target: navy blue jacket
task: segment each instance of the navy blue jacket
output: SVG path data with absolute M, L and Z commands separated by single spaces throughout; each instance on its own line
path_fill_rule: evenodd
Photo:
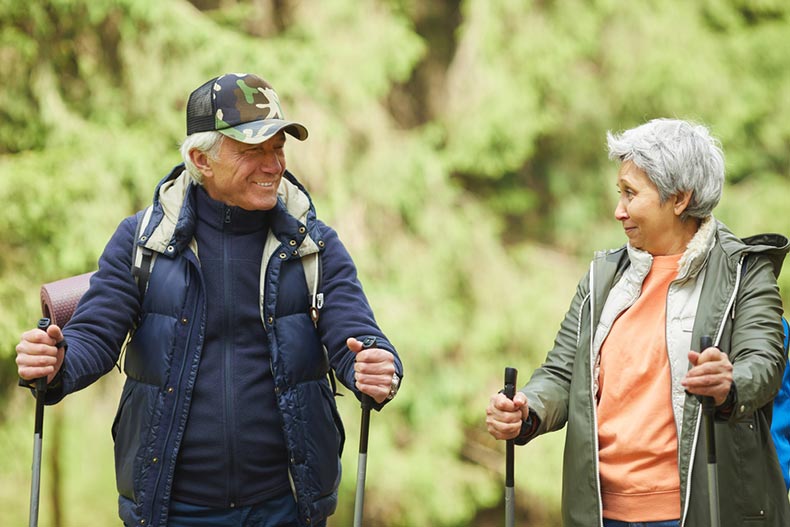
M 188 414 L 205 332 L 206 301 L 197 245 L 193 237 L 195 225 L 194 196 L 195 188 L 180 164 L 157 186 L 150 221 L 137 242 L 158 253 L 147 293 L 141 298 L 130 270 L 138 215 L 123 220 L 99 259 L 99 268 L 64 333 L 69 348 L 60 375 L 60 388 L 48 393 L 50 403 L 87 386 L 114 367 L 129 330 L 139 323 L 127 348 L 124 369 L 127 376 L 113 428 L 120 516 L 127 525 L 166 526 L 175 465 Z M 271 220 L 271 230 L 264 249 L 261 277 L 261 322 L 266 332 L 271 360 L 261 366 L 272 370 L 278 407 L 283 420 L 290 475 L 302 525 L 310 526 L 332 514 L 336 507 L 344 433 L 327 376 L 330 366 L 340 381 L 359 398 L 354 382 L 354 355 L 344 344 L 348 337 L 376 336 L 379 347 L 395 353 L 397 373 L 402 377 L 402 365 L 394 349 L 378 327 L 357 277 L 355 266 L 334 230 L 317 220 L 309 195 L 291 174 L 285 173 Z M 305 274 L 300 259 L 318 251 L 324 300 L 316 328 L 311 320 Z

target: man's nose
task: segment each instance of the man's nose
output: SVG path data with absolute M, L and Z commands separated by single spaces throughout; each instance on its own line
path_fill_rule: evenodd
M 276 154 L 272 153 L 262 153 L 259 157 L 259 167 L 262 171 L 272 173 L 279 173 L 282 169 L 282 164 L 279 158 Z

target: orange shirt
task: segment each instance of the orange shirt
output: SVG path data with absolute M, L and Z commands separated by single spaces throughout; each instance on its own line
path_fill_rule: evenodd
M 602 346 L 599 378 L 598 425 L 600 473 L 604 518 L 630 522 L 671 520 L 680 518 L 680 486 L 678 470 L 677 434 L 671 399 L 671 375 L 666 344 L 666 300 L 670 282 L 676 278 L 680 255 L 656 257 L 645 280 L 639 299 L 616 320 Z

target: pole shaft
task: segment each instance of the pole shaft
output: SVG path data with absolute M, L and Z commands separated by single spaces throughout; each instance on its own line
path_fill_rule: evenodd
M 513 488 L 514 486 L 514 444 L 513 440 L 508 440 L 506 443 L 506 470 L 505 481 L 506 487 Z
M 715 436 L 715 416 L 716 410 L 714 398 L 710 396 L 702 396 L 701 402 L 706 439 L 707 461 L 707 476 L 708 484 L 709 504 L 711 527 L 719 527 L 720 523 L 717 462 Z M 699 353 L 703 353 L 707 349 L 713 346 L 713 339 L 708 335 L 703 335 L 700 339 Z
M 514 470 L 514 440 L 506 440 L 506 460 L 505 483 L 505 523 L 506 527 L 514 527 L 515 517 Z M 505 368 L 503 393 L 511 400 L 514 398 L 516 390 L 517 374 L 517 369 L 508 367 Z
M 506 527 L 514 527 L 515 523 L 514 512 L 515 507 L 514 506 L 515 503 L 514 498 L 514 486 L 506 487 L 505 501 L 506 505 L 506 514 L 505 523 Z
M 362 523 L 364 504 L 364 489 L 366 474 L 366 469 L 367 453 L 359 453 L 358 468 L 355 501 L 354 520 L 353 527 L 361 527 Z
M 38 433 L 34 434 L 33 455 L 31 489 L 29 519 L 29 527 L 37 527 L 38 523 L 38 519 L 40 487 L 40 478 L 42 453 L 42 436 Z
M 47 387 L 47 378 L 43 377 L 35 380 L 33 384 L 35 391 L 36 404 L 35 411 L 33 453 L 31 487 L 29 517 L 29 527 L 37 527 L 38 523 L 40 490 L 43 435 L 43 426 L 45 399 Z M 45 332 L 51 323 L 49 318 L 43 317 L 38 320 L 37 328 Z M 26 382 L 23 386 L 29 386 Z
M 709 500 L 711 523 L 710 522 L 711 527 L 720 527 L 719 504 L 718 482 L 717 465 L 714 463 L 709 463 L 707 466 L 708 481 L 710 498 Z
M 34 429 L 34 438 L 30 500 L 29 527 L 37 527 L 38 523 L 40 491 L 43 433 L 44 405 L 44 401 L 46 389 L 46 378 L 36 379 L 36 403 Z
M 360 431 L 359 454 L 357 472 L 357 477 L 353 527 L 362 527 L 364 504 L 364 494 L 366 475 L 366 469 L 371 410 L 373 405 L 373 401 L 372 397 L 366 394 L 362 394 L 361 399 L 361 418 Z M 375 337 L 367 337 L 362 341 L 363 349 L 373 348 L 377 342 Z
M 357 477 L 355 499 L 354 520 L 353 527 L 362 527 L 362 522 L 364 506 L 364 492 L 366 476 L 366 468 L 370 418 L 370 397 L 363 394 L 362 405 L 358 465 L 357 470 Z

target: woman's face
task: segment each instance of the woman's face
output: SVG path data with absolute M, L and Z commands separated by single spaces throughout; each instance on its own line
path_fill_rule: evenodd
M 677 200 L 672 197 L 661 205 L 658 190 L 643 171 L 630 161 L 625 161 L 621 165 L 617 175 L 617 186 L 620 197 L 615 210 L 615 218 L 620 221 L 632 246 L 657 256 L 683 253 L 688 242 L 681 229 L 679 215 L 685 207 L 677 210 Z

